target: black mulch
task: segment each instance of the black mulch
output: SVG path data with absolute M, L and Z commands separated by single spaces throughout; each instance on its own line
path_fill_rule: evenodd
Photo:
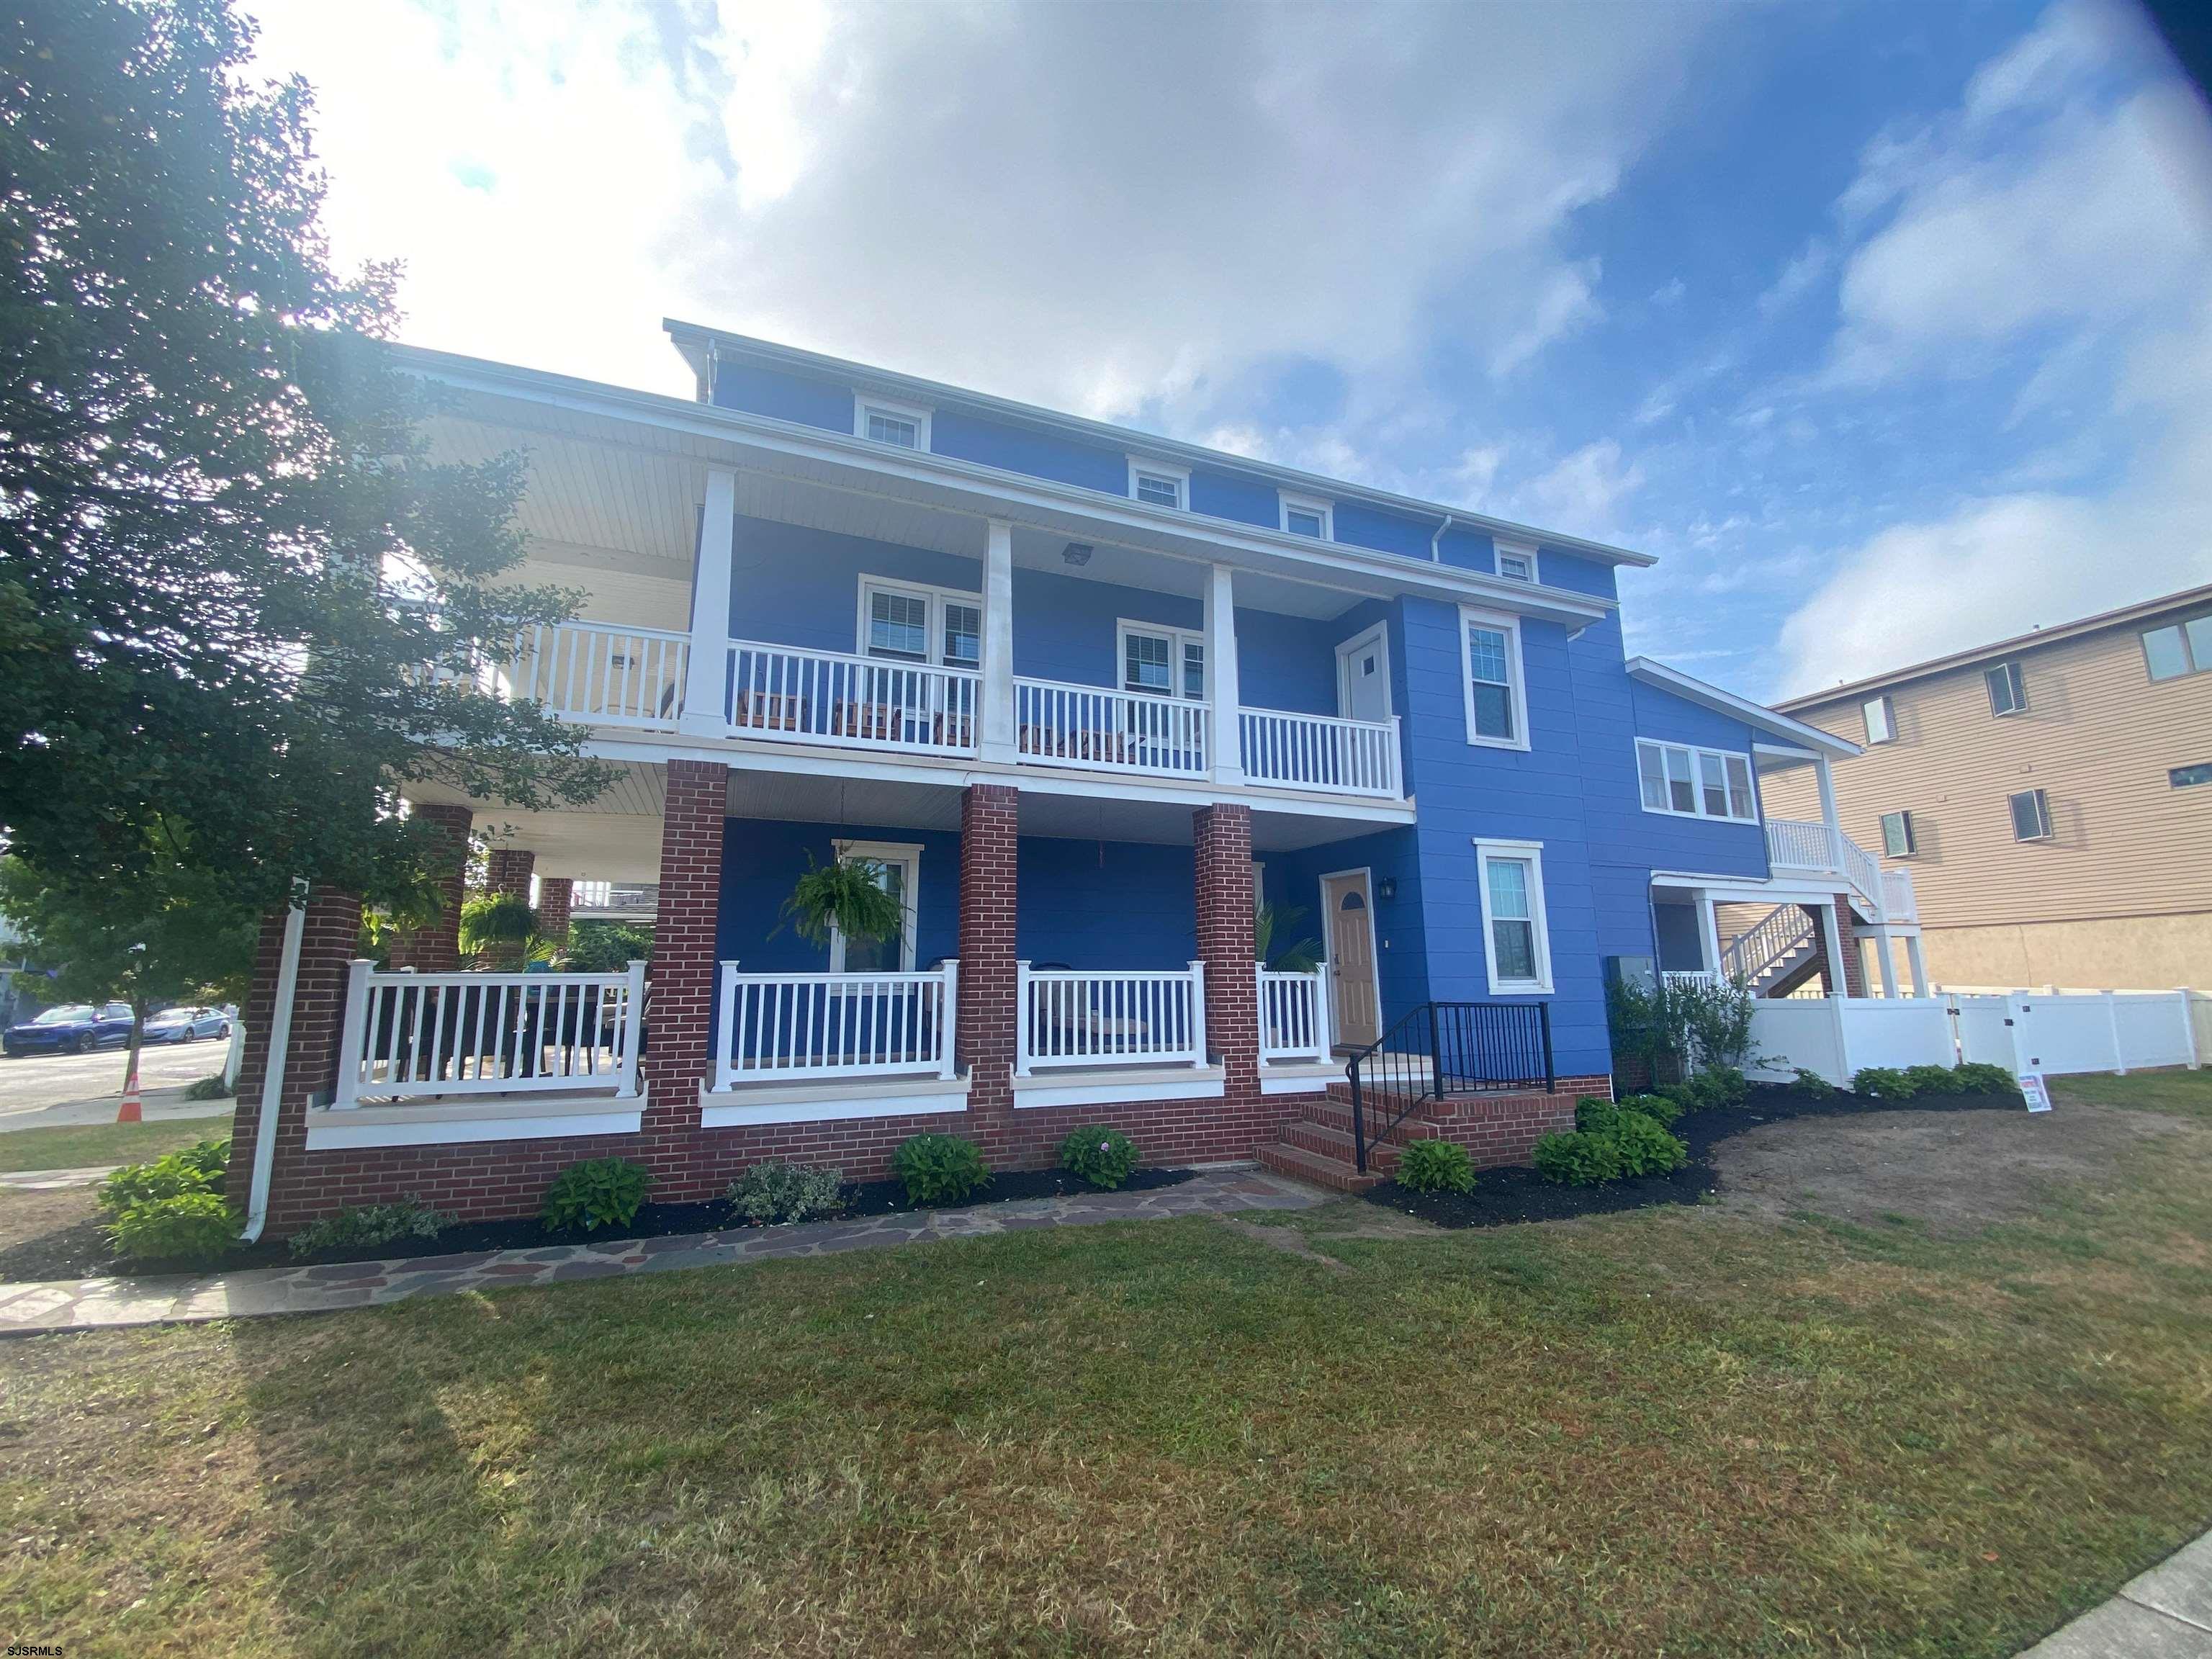
M 1625 1179 L 1588 1187 L 1554 1183 L 1525 1166 L 1480 1170 L 1472 1193 L 1418 1194 L 1389 1180 L 1368 1191 L 1366 1200 L 1449 1228 L 1484 1227 L 1623 1211 L 1659 1205 L 1698 1203 L 1721 1185 L 1710 1155 L 1719 1141 L 1762 1124 L 1807 1117 L 1853 1115 L 1890 1111 L 2023 1110 L 2023 1103 L 2017 1094 L 1918 1097 L 1897 1103 L 1844 1092 L 1818 1096 L 1785 1086 L 1756 1085 L 1742 1105 L 1687 1112 L 1672 1127 L 1689 1146 L 1689 1162 L 1668 1176 Z

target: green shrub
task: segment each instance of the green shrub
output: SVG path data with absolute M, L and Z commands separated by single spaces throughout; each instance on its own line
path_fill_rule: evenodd
M 1959 1091 L 1954 1069 L 1948 1066 L 1922 1064 L 1905 1068 L 1904 1074 L 1914 1094 L 1948 1095 Z
M 650 1182 L 647 1172 L 640 1166 L 617 1157 L 580 1162 L 563 1171 L 547 1190 L 541 1217 L 548 1230 L 560 1231 L 580 1227 L 588 1232 L 604 1225 L 629 1226 L 642 1204 Z
M 373 1247 L 404 1240 L 434 1240 L 444 1229 L 455 1224 L 453 1217 L 410 1200 L 398 1203 L 352 1206 L 307 1223 L 291 1237 L 288 1244 L 294 1256 L 305 1257 L 325 1252 Z
M 1793 1073 L 1794 1086 L 1799 1092 L 1814 1097 L 1829 1097 L 1839 1092 L 1836 1085 L 1822 1074 L 1804 1067 L 1796 1067 Z
M 841 1170 L 785 1162 L 765 1162 L 749 1168 L 728 1189 L 727 1200 L 748 1222 L 757 1224 L 793 1223 L 839 1214 L 847 1207 Z
M 1950 1091 L 1960 1094 L 2017 1094 L 2020 1086 L 2013 1074 L 2002 1066 L 1983 1062 L 1966 1062 L 1955 1067 L 1951 1074 Z
M 961 1203 L 988 1184 L 990 1176 L 979 1149 L 971 1142 L 957 1136 L 926 1133 L 911 1138 L 897 1147 L 893 1158 L 894 1171 L 904 1188 L 910 1203 L 930 1207 Z
M 1077 1128 L 1064 1139 L 1059 1152 L 1059 1166 L 1095 1187 L 1111 1191 L 1123 1184 L 1138 1165 L 1138 1151 L 1133 1142 L 1121 1131 L 1104 1126 L 1091 1125 Z
M 1577 1131 L 1600 1134 L 1610 1133 L 1618 1120 L 1620 1108 L 1613 1101 L 1596 1097 L 1582 1097 L 1577 1099 L 1575 1109 L 1576 1124 Z
M 186 1087 L 183 1097 L 187 1100 L 198 1102 L 231 1097 L 235 1092 L 231 1084 L 221 1073 L 198 1079 Z
M 1621 1174 L 1620 1148 L 1613 1136 L 1605 1133 L 1577 1131 L 1552 1133 L 1540 1139 L 1534 1150 L 1533 1161 L 1539 1173 L 1550 1181 L 1567 1184 L 1595 1184 L 1618 1177 Z
M 1457 1143 L 1439 1139 L 1422 1139 L 1407 1144 L 1401 1155 L 1395 1179 L 1409 1190 L 1422 1193 L 1442 1191 L 1466 1193 L 1475 1186 L 1475 1176 L 1468 1150 Z
M 96 1198 L 100 1209 L 117 1215 L 133 1206 L 198 1193 L 219 1193 L 227 1170 L 229 1141 L 210 1139 L 170 1152 L 148 1163 L 117 1168 L 102 1182 Z
M 1856 1072 L 1852 1079 L 1853 1091 L 1860 1095 L 1887 1101 L 1900 1101 L 1911 1098 L 1916 1091 L 1914 1082 L 1905 1072 L 1888 1067 L 1864 1067 Z
M 189 1190 L 132 1202 L 116 1212 L 106 1230 L 119 1255 L 137 1261 L 173 1261 L 197 1267 L 214 1264 L 229 1252 L 240 1233 L 240 1219 L 219 1194 L 205 1190 Z
M 1679 1102 L 1661 1094 L 1646 1093 L 1630 1096 L 1618 1102 L 1620 1112 L 1638 1114 L 1655 1121 L 1662 1127 L 1670 1128 L 1681 1115 L 1684 1109 Z
M 1653 1119 L 1636 1112 L 1622 1112 L 1611 1135 L 1622 1177 L 1662 1175 L 1676 1170 L 1688 1160 L 1687 1145 Z

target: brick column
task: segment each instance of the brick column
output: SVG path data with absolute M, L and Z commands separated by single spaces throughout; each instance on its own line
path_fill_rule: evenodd
M 494 848 L 488 854 L 486 890 L 490 895 L 518 897 L 528 902 L 535 854 L 528 849 Z
M 546 939 L 557 944 L 566 940 L 569 935 L 573 890 L 573 878 L 541 876 L 538 882 L 539 894 L 538 910 L 539 932 Z
M 970 785 L 963 793 L 962 805 L 956 1040 L 957 1063 L 970 1073 L 969 1116 L 988 1158 L 1011 1144 L 1012 1070 L 1016 1048 L 1016 917 L 1018 790 L 1004 785 Z
M 357 952 L 362 916 L 362 901 L 353 894 L 319 885 L 311 890 L 304 919 L 284 1078 L 278 1103 L 277 1152 L 271 1187 L 272 1213 L 289 1169 L 296 1170 L 305 1143 L 305 1109 L 311 1096 L 328 1096 L 335 1084 L 349 965 Z M 247 1029 L 238 1080 L 227 1190 L 240 1208 L 246 1203 L 259 1126 L 260 1098 L 267 1073 L 287 910 L 280 909 L 264 917 L 258 939 L 252 979 L 240 1017 Z
M 1207 1042 L 1226 1069 L 1225 1090 L 1230 1099 L 1258 1097 L 1258 1023 L 1250 810 L 1247 805 L 1223 804 L 1200 808 L 1194 815 L 1196 931 L 1199 957 L 1205 963 Z
M 471 811 L 468 806 L 432 803 L 413 805 L 410 816 L 431 828 L 447 866 L 438 882 L 442 905 L 436 919 L 428 926 L 402 935 L 391 953 L 392 968 L 411 967 L 424 972 L 453 972 L 459 969 L 459 929 L 465 889 Z
M 1865 980 L 1865 963 L 1856 935 L 1848 898 L 1839 897 L 1832 905 L 1838 945 L 1843 959 L 1846 983 L 1845 994 L 1852 998 L 1865 998 L 1868 994 Z
M 647 1012 L 647 1040 L 641 1066 L 650 1091 L 646 1127 L 649 1133 L 675 1134 L 697 1127 L 698 1084 L 710 1071 L 709 1040 L 715 985 L 720 898 L 727 795 L 727 768 L 718 763 L 673 759 L 668 763 L 659 875 L 659 913 L 650 972 Z

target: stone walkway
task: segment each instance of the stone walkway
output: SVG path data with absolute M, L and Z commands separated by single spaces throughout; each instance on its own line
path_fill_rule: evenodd
M 2124 1586 L 2117 1596 L 2075 1620 L 2021 1656 L 2021 1659 L 2212 1659 L 2212 1534 L 2208 1534 Z
M 118 1166 L 87 1166 L 70 1169 L 0 1172 L 0 1189 L 33 1191 L 62 1189 L 94 1184 L 102 1180 Z
M 885 1248 L 915 1242 L 1114 1221 L 1304 1208 L 1327 1201 L 1330 1195 L 1265 1172 L 1235 1170 L 1204 1173 L 1177 1185 L 1139 1193 L 1104 1193 L 769 1228 L 746 1227 L 701 1234 L 308 1267 L 252 1269 L 203 1277 L 112 1278 L 0 1284 L 0 1334 L 16 1334 L 343 1310 L 435 1295 Z

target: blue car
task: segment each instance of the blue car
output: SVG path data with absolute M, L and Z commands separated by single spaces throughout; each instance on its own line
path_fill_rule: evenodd
M 0 1048 L 9 1056 L 61 1053 L 82 1053 L 97 1047 L 127 1043 L 133 1018 L 128 1004 L 111 1003 L 97 1008 L 88 1005 L 63 1006 L 44 1011 L 29 1023 L 11 1026 L 0 1041 Z
M 148 1021 L 144 1036 L 145 1043 L 184 1043 L 203 1037 L 228 1037 L 231 1030 L 229 1019 L 219 1008 L 179 1006 L 153 1015 Z

